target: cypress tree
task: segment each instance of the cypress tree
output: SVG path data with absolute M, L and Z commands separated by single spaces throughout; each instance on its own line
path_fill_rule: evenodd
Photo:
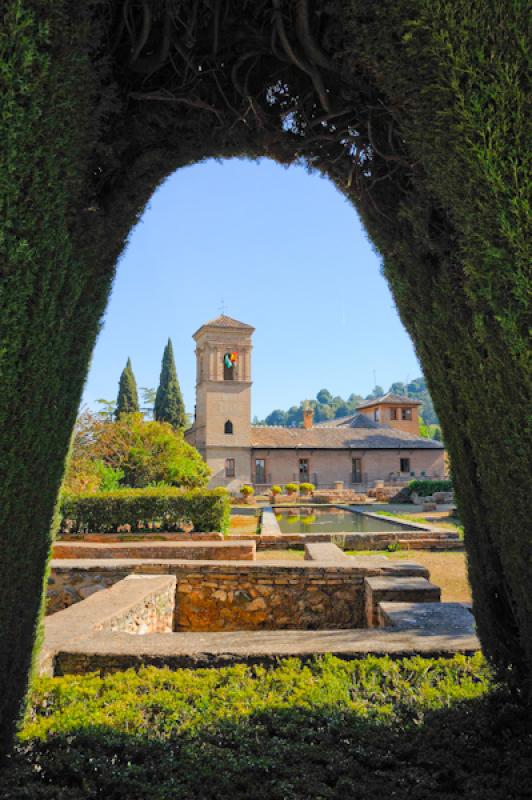
M 138 398 L 138 394 L 136 382 L 134 375 L 130 358 L 128 358 L 126 365 L 120 376 L 115 416 L 118 420 L 121 414 L 137 412 L 140 410 Z
M 184 428 L 186 421 L 184 403 L 177 376 L 171 339 L 169 339 L 163 354 L 159 386 L 157 390 L 154 408 L 154 414 L 155 420 L 169 423 L 176 429 Z

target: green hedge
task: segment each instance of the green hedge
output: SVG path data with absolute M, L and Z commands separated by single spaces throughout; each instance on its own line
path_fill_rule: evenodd
M 129 525 L 133 531 L 141 531 L 147 529 L 149 525 L 155 525 L 162 530 L 169 531 L 177 530 L 185 523 L 192 523 L 194 530 L 201 532 L 221 531 L 225 533 L 229 519 L 229 496 L 225 489 L 195 489 L 186 491 L 170 487 L 144 489 L 126 489 L 94 494 L 67 495 L 62 498 L 61 507 L 61 531 L 73 533 L 115 533 L 120 526 Z
M 418 496 L 424 497 L 429 496 L 436 492 L 449 492 L 453 491 L 452 481 L 448 480 L 414 480 L 408 483 L 408 490 L 410 495 L 415 492 Z

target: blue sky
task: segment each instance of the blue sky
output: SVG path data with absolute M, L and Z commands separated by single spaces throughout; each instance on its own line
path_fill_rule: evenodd
M 177 171 L 156 191 L 139 225 L 133 231 L 119 265 L 113 292 L 93 356 L 83 402 L 95 408 L 97 398 L 115 399 L 120 373 L 129 355 L 139 387 L 157 387 L 163 348 L 169 336 L 173 339 L 178 374 L 188 411 L 193 411 L 195 371 L 193 333 L 202 323 L 220 314 L 223 299 L 226 314 L 255 326 L 253 360 L 253 413 L 261 418 L 275 408 L 287 408 L 325 388 L 346 398 L 352 391 L 365 395 L 374 387 L 374 379 L 387 390 L 391 381 L 413 379 L 421 373 L 412 345 L 397 315 L 392 296 L 381 273 L 379 259 L 368 240 L 356 212 L 328 181 L 299 167 L 283 168 L 268 160 L 210 162 Z

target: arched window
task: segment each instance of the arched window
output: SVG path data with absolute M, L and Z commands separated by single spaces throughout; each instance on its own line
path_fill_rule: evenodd
M 227 420 L 224 425 L 224 434 L 233 434 L 233 423 L 229 420 Z

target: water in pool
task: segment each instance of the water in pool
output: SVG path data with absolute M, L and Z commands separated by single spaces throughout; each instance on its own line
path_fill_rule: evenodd
M 360 512 L 337 508 L 303 507 L 299 508 L 274 509 L 282 533 L 327 533 L 350 532 L 389 532 L 405 530 L 406 526 L 375 518 Z

